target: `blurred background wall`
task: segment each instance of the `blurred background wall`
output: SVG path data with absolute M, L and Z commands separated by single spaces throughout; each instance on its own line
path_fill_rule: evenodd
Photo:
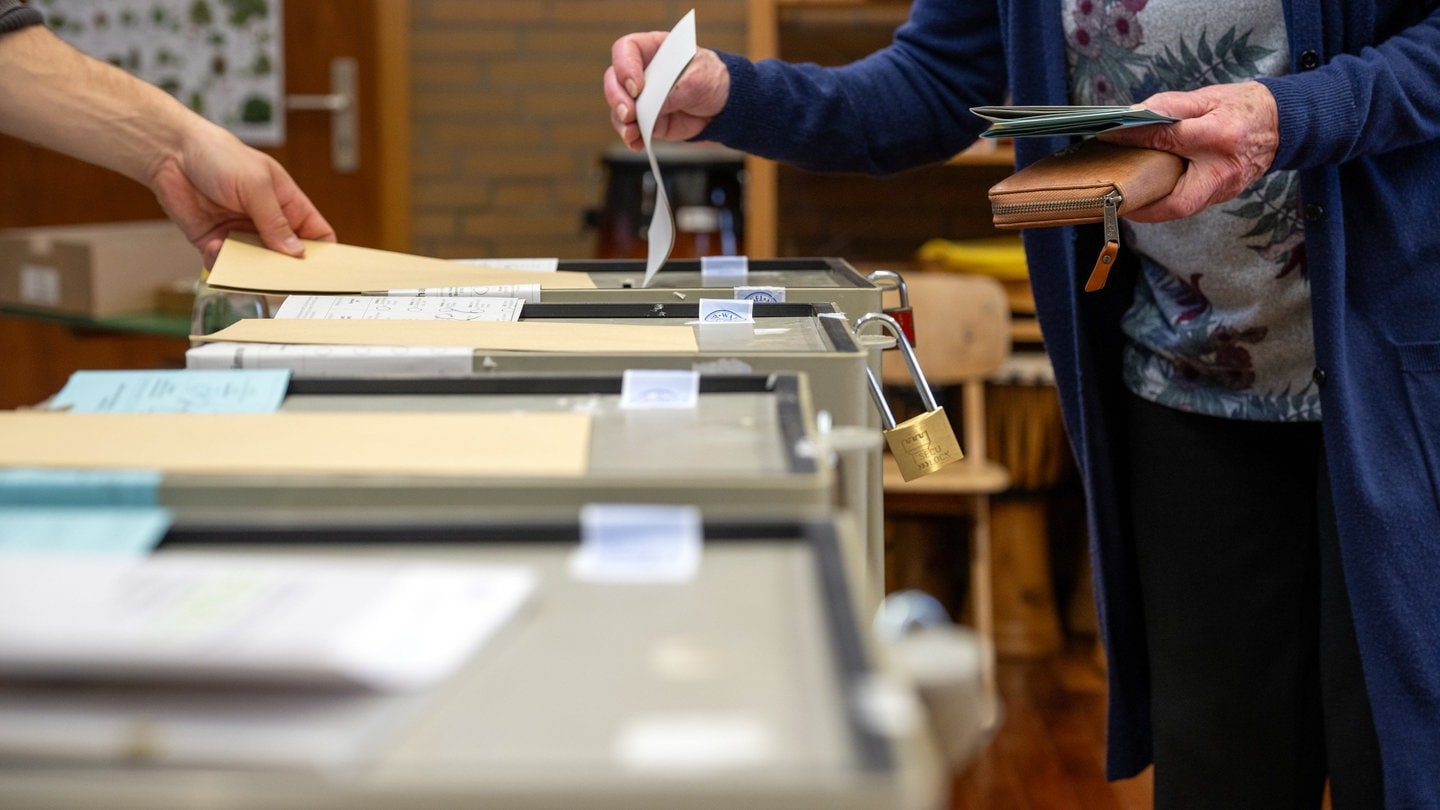
M 617 143 L 601 93 L 601 81 L 614 39 L 633 31 L 669 28 L 692 8 L 696 8 L 698 39 L 703 46 L 738 52 L 745 51 L 747 0 L 552 0 L 411 0 L 412 251 L 445 258 L 525 256 L 593 257 L 596 233 L 586 222 L 586 212 L 596 210 L 603 200 L 603 152 Z

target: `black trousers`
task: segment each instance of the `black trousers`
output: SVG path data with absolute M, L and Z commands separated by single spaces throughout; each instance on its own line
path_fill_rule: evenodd
M 1339 558 L 1338 541 L 1319 424 L 1242 422 L 1184 413 L 1128 395 L 1127 415 L 1132 517 L 1149 653 L 1156 808 L 1264 808 L 1319 808 L 1327 777 L 1335 810 L 1383 808 L 1380 759 Z

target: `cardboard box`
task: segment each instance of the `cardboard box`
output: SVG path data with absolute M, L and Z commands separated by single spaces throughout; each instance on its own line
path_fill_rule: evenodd
M 98 317 L 155 310 L 157 292 L 177 281 L 198 280 L 203 269 L 203 258 L 171 221 L 163 220 L 99 224 L 24 228 L 0 230 L 0 304 L 38 308 L 66 314 Z

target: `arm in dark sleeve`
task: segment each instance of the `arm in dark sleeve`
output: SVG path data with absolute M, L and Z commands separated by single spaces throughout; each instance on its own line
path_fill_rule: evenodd
M 1377 154 L 1440 138 L 1440 39 L 1440 10 L 1432 10 L 1424 17 L 1371 46 L 1357 48 L 1355 52 L 1335 55 L 1319 68 L 1261 80 L 1276 98 L 1280 127 L 1280 142 L 1273 165 L 1276 169 L 1301 169 L 1339 163 L 1365 155 Z M 1306 49 L 1301 45 L 1297 59 Z
M 768 60 L 753 63 L 733 54 L 719 54 L 730 70 L 731 90 L 726 107 L 696 139 L 717 141 L 740 150 L 814 170 L 884 174 L 949 158 L 974 141 L 986 122 L 970 113 L 969 107 L 1002 102 L 1006 86 L 996 7 L 992 2 L 955 2 L 951 0 L 916 0 L 909 21 L 898 29 L 891 45 L 852 64 L 836 68 Z
M 32 25 L 43 23 L 43 17 L 39 11 L 17 0 L 0 0 L 0 34 L 16 30 Z

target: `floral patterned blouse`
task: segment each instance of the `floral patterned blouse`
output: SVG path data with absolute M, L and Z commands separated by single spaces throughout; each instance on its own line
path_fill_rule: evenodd
M 1124 243 L 1140 257 L 1142 268 L 1134 302 L 1123 323 L 1129 341 L 1124 360 L 1127 387 L 1142 397 L 1174 408 L 1226 418 L 1272 421 L 1319 420 L 1321 399 L 1312 379 L 1315 360 L 1301 208 L 1294 172 L 1275 172 L 1263 176 L 1234 199 L 1182 220 L 1151 224 L 1122 222 Z M 1289 59 L 1281 0 L 1219 0 L 1207 4 L 1178 0 L 1064 0 L 1072 101 L 1078 104 L 1132 104 L 1155 93 L 1284 74 Z

